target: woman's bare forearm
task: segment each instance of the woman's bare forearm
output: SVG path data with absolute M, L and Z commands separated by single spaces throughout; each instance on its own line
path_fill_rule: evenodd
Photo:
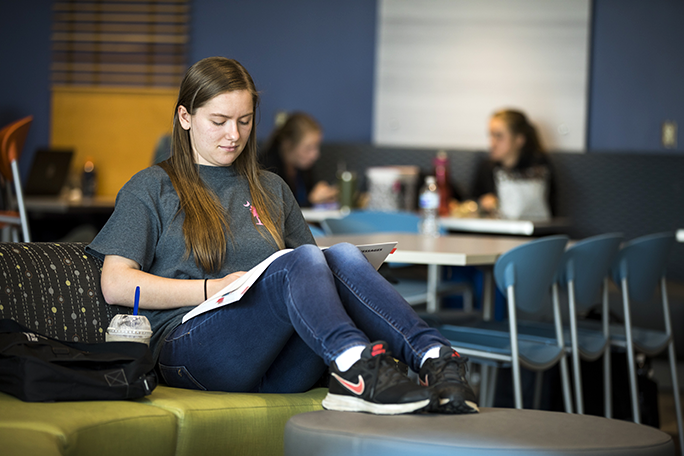
M 140 286 L 140 296 L 139 307 L 145 309 L 168 309 L 196 305 L 203 301 L 204 293 L 204 287 L 203 280 L 186 280 L 165 278 L 141 271 L 138 264 L 125 258 L 107 255 L 103 266 L 101 282 L 103 294 L 107 303 L 133 307 L 136 286 Z
M 137 263 L 129 259 L 114 255 L 107 255 L 103 264 L 101 284 L 103 294 L 107 303 L 133 307 L 136 286 L 140 287 L 140 296 L 139 307 L 143 309 L 154 309 L 159 310 L 198 305 L 205 300 L 205 281 L 201 279 L 173 279 L 161 277 L 142 271 Z M 244 273 L 238 272 L 229 275 L 221 279 L 212 279 L 207 281 L 207 297 L 211 296 Z

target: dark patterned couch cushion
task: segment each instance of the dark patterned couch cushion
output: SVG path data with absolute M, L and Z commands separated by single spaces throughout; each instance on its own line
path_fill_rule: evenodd
M 85 253 L 85 243 L 0 243 L 0 277 L 2 285 L 0 292 L 0 318 L 10 318 L 38 332 L 61 340 L 93 343 L 104 342 L 108 323 L 117 313 L 132 313 L 130 308 L 107 305 L 103 297 L 100 286 L 100 278 L 102 262 Z

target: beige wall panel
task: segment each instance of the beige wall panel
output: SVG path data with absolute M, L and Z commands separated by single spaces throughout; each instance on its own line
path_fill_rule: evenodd
M 539 130 L 543 144 L 550 150 L 580 152 L 585 151 L 591 18 L 591 0 L 378 0 L 378 29 L 375 64 L 373 144 L 388 146 L 446 148 L 472 150 L 488 149 L 487 126 L 492 113 L 500 109 L 515 108 L 525 111 Z
M 88 156 L 93 158 L 98 175 L 98 195 L 113 197 L 132 175 L 150 165 L 157 142 L 162 135 L 171 132 L 173 111 L 177 96 L 177 90 L 158 89 L 91 88 L 52 87 L 51 143 L 52 147 L 74 147 L 76 152 L 73 162 L 73 172 L 79 173 Z

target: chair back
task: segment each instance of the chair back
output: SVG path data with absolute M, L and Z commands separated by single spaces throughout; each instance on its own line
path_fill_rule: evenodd
M 325 236 L 325 232 L 320 228 L 316 226 L 309 224 L 308 226 L 314 238 L 322 237 Z
M 392 232 L 417 233 L 420 217 L 416 214 L 408 212 L 361 211 L 353 211 L 342 219 L 327 219 L 320 223 L 327 235 L 346 234 L 360 234 L 380 232 Z
M 11 162 L 19 160 L 33 117 L 29 116 L 11 123 L 0 130 L 0 173 L 6 181 L 10 182 L 14 181 L 11 166 Z
M 516 306 L 522 310 L 531 313 L 538 312 L 546 301 L 546 297 L 549 292 L 569 238 L 562 235 L 541 238 L 516 247 L 503 254 L 496 262 L 494 266 L 494 275 L 497 286 L 506 297 L 508 287 L 513 285 Z
M 561 286 L 566 287 L 571 280 L 574 284 L 575 305 L 578 311 L 585 310 L 596 304 L 604 278 L 609 275 L 614 260 L 624 239 L 622 235 L 617 233 L 611 233 L 587 238 L 576 243 L 568 248 L 564 253 L 555 280 Z
M 153 157 L 152 164 L 157 164 L 169 158 L 171 154 L 172 143 L 172 139 L 171 134 L 165 134 L 159 139 L 155 148 Z
M 320 225 L 326 235 L 349 234 L 360 234 L 371 233 L 375 231 L 374 227 L 367 223 L 350 220 L 347 220 L 348 216 L 340 219 L 331 218 L 323 220 Z
M 620 286 L 623 279 L 627 278 L 629 299 L 645 303 L 651 299 L 660 280 L 664 274 L 667 261 L 675 242 L 675 234 L 670 232 L 642 236 L 627 242 L 618 253 L 612 266 L 612 276 L 615 283 Z

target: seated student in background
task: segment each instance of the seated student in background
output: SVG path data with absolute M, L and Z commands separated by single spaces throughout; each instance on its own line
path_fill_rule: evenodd
M 315 205 L 336 202 L 338 191 L 336 187 L 328 185 L 325 181 L 317 181 L 312 171 L 313 166 L 319 157 L 322 138 L 322 129 L 315 119 L 304 113 L 296 112 L 289 115 L 284 123 L 276 128 L 272 133 L 260 158 L 264 168 L 277 174 L 283 178 L 294 194 L 297 202 L 302 207 L 309 207 Z
M 536 129 L 522 112 L 514 110 L 500 110 L 493 115 L 489 123 L 490 153 L 488 159 L 481 162 L 477 170 L 472 196 L 478 200 L 481 211 L 485 213 L 498 213 L 502 218 L 513 219 L 547 220 L 551 218 L 553 211 L 552 203 L 554 190 L 553 175 L 549 160 L 541 145 Z

